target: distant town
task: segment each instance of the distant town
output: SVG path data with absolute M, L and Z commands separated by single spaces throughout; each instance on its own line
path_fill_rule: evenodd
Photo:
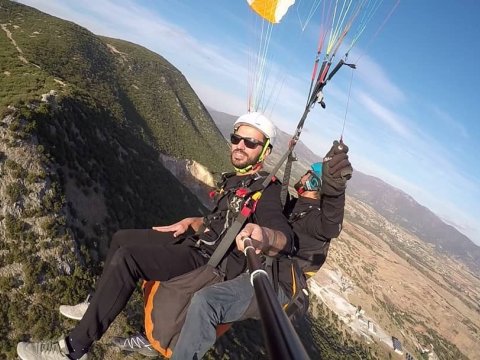
M 405 349 L 397 336 L 393 336 L 384 331 L 365 311 L 360 305 L 355 306 L 349 302 L 345 295 L 352 291 L 354 286 L 350 279 L 346 278 L 338 271 L 323 268 L 320 276 L 309 279 L 309 290 L 322 301 L 324 305 L 336 314 L 342 322 L 348 326 L 353 332 L 361 337 L 367 344 L 372 344 L 374 340 L 383 342 L 386 346 L 397 354 L 399 359 L 404 356 L 406 360 L 412 360 L 416 359 L 412 354 Z M 438 360 L 438 356 L 434 352 L 432 347 L 427 347 L 417 344 L 417 350 L 422 354 L 426 354 L 429 360 Z

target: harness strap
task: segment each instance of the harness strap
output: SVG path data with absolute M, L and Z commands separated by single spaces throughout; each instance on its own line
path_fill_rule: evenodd
M 210 258 L 208 264 L 215 267 L 220 263 L 230 247 L 233 243 L 237 235 L 240 231 L 247 220 L 248 216 L 245 216 L 241 213 L 239 213 L 234 223 L 230 226 L 228 230 Z
M 278 264 L 278 260 L 272 257 L 268 256 L 266 256 L 265 263 L 266 270 L 272 282 L 275 291 L 278 295 L 279 283 L 279 279 L 278 272 L 279 274 Z
M 284 171 L 284 175 L 282 184 L 281 195 L 280 195 L 282 206 L 285 206 L 288 194 L 288 188 L 291 174 L 291 170 L 293 161 L 297 161 L 297 159 L 293 153 L 293 152 L 288 155 L 288 159 L 286 163 Z
M 306 304 L 307 304 L 306 298 L 302 296 L 294 296 L 293 301 L 289 304 L 285 310 L 286 314 L 290 318 L 300 309 L 304 309 Z
M 271 173 L 266 176 L 257 173 L 252 183 L 242 191 L 243 196 L 246 198 L 240 211 L 237 215 L 234 221 L 225 234 L 209 260 L 208 264 L 214 267 L 217 267 L 225 256 L 236 237 L 248 219 L 255 211 L 257 203 L 261 197 L 264 189 L 273 181 L 276 181 L 275 175 Z M 236 192 L 238 195 L 238 188 Z
M 246 198 L 240 211 L 237 215 L 234 221 L 225 234 L 209 260 L 208 264 L 214 267 L 217 267 L 225 256 L 236 237 L 252 213 L 255 211 L 257 202 L 261 197 L 264 187 L 260 186 L 259 190 L 255 191 L 259 183 L 263 184 L 263 176 L 254 180 L 255 182 L 249 187 L 245 189 L 244 195 Z M 253 195 L 248 195 L 253 193 Z

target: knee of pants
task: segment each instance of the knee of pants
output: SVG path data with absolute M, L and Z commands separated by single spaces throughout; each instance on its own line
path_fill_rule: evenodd
M 190 308 L 195 307 L 199 308 L 207 306 L 209 306 L 209 301 L 208 292 L 204 290 L 207 288 L 203 288 L 203 289 L 198 290 L 193 296 L 191 300 Z
M 123 281 L 131 281 L 135 283 L 139 280 L 145 278 L 142 271 L 141 267 L 128 247 L 120 247 L 115 250 L 108 266 L 108 271 L 123 279 Z
M 127 260 L 130 256 L 131 255 L 127 248 L 122 247 L 118 247 L 120 248 L 116 249 L 112 257 L 111 264 L 111 266 L 117 266 L 122 264 L 126 264 Z
M 198 291 L 194 294 L 192 298 L 189 306 L 188 311 L 193 313 L 201 317 L 207 317 L 214 320 L 218 322 L 221 304 L 217 304 L 213 303 L 211 297 L 208 296 L 209 292 L 206 290 L 209 288 L 203 288 Z

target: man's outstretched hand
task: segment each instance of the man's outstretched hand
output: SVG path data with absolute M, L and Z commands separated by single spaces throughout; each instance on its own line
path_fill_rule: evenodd
M 156 226 L 151 229 L 161 232 L 173 232 L 173 236 L 175 237 L 179 236 L 183 234 L 187 231 L 189 227 L 192 227 L 196 232 L 203 222 L 201 217 L 189 217 L 191 218 L 186 218 L 176 223 L 170 225 L 164 226 Z

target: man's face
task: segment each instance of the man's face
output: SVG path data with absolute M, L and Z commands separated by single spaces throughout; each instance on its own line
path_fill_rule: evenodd
M 265 138 L 263 134 L 255 128 L 245 125 L 241 125 L 235 133 L 238 137 L 251 139 L 256 140 L 259 144 L 252 148 L 248 147 L 243 139 L 238 142 L 238 144 L 232 144 L 231 153 L 231 161 L 233 166 L 237 168 L 242 169 L 250 165 L 254 165 L 257 163 L 263 147 L 261 144 L 265 142 Z

